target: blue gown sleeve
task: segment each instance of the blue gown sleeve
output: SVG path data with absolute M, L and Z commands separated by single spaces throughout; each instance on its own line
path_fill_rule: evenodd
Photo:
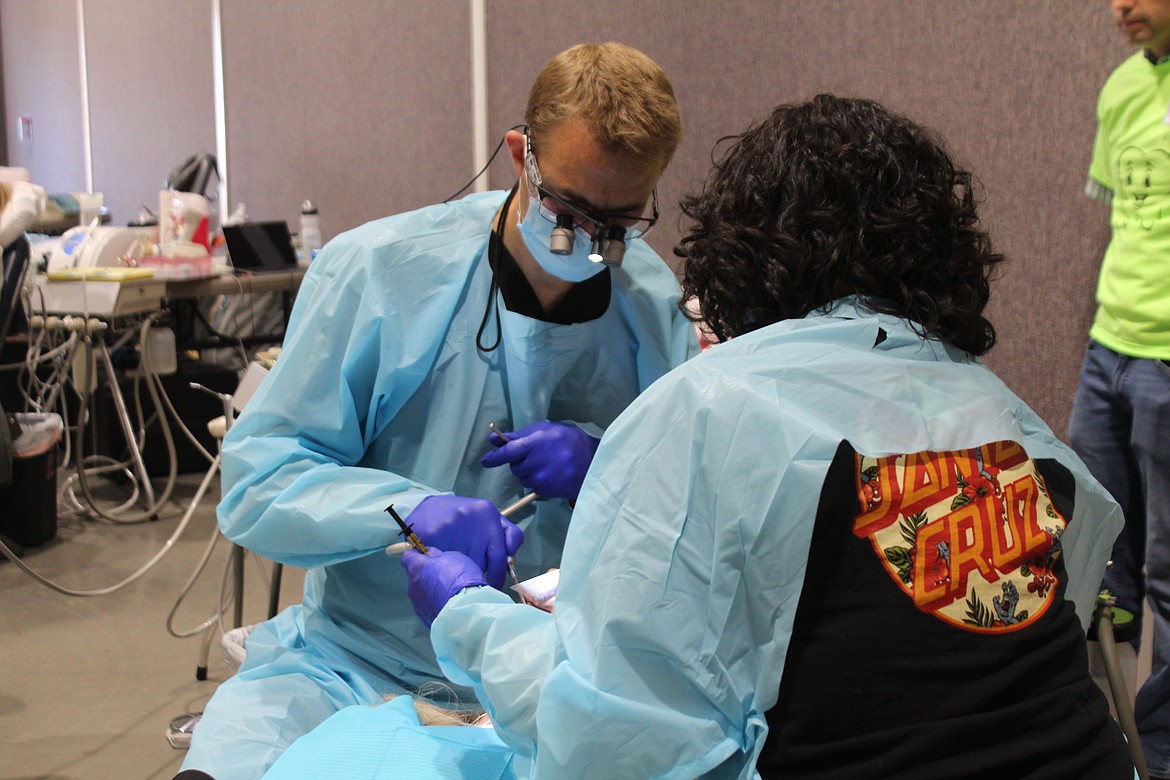
M 464 286 L 466 273 L 453 280 L 419 262 L 412 268 L 406 249 L 372 249 L 373 240 L 348 234 L 332 241 L 312 265 L 298 294 L 280 358 L 223 441 L 223 498 L 217 510 L 221 529 L 230 540 L 283 563 L 306 568 L 337 563 L 370 554 L 397 540 L 397 527 L 383 509 L 392 502 L 403 517 L 425 497 L 438 491 L 364 461 L 368 446 L 426 376 Z
M 474 687 L 503 740 L 534 763 L 530 770 L 535 777 L 750 777 L 766 730 L 765 710 L 774 702 L 803 576 L 808 537 L 793 521 L 777 516 L 768 502 L 713 489 L 733 469 L 761 470 L 746 442 L 759 439 L 759 418 L 730 398 L 720 397 L 721 411 L 704 409 L 705 390 L 674 373 L 653 386 L 607 431 L 581 493 L 567 543 L 554 617 L 486 589 L 466 591 L 447 604 L 432 627 L 432 642 L 444 672 L 454 682 Z M 804 491 L 788 505 L 793 518 L 815 508 L 815 491 Z M 715 518 L 736 518 L 720 528 Z M 696 446 L 706 438 L 713 446 Z

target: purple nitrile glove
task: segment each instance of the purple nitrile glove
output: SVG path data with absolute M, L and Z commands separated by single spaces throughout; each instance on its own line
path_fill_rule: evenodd
M 454 496 L 430 496 L 423 500 L 406 518 L 417 536 L 429 547 L 434 546 L 444 550 L 462 553 L 478 565 L 486 577 L 487 583 L 499 589 L 504 586 L 508 558 L 516 553 L 524 538 L 523 530 L 501 515 L 492 503 L 486 500 Z
M 575 500 L 600 441 L 572 424 L 543 421 L 528 426 L 509 435 L 510 440 L 505 443 L 498 435 L 492 433 L 490 440 L 499 447 L 481 457 L 481 464 L 489 468 L 509 464 L 512 472 L 523 486 L 543 497 L 555 497 Z
M 481 587 L 487 584 L 477 564 L 461 552 L 445 552 L 433 546 L 426 555 L 410 548 L 402 555 L 402 562 L 408 577 L 408 593 L 417 616 L 429 628 L 442 609 L 450 599 L 464 589 L 470 587 Z

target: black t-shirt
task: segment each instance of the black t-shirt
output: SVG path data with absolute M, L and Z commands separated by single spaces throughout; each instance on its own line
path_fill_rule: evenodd
M 804 583 L 776 705 L 767 714 L 770 730 L 757 766 L 763 778 L 904 778 L 908 779 L 995 778 L 1130 780 L 1134 771 L 1120 731 L 1110 718 L 1106 700 L 1089 675 L 1085 639 L 1071 602 L 1064 599 L 1067 578 L 1058 541 L 1066 518 L 1071 518 L 1076 485 L 1069 471 L 1055 461 L 1031 461 L 1009 442 L 998 443 L 1003 460 L 1027 471 L 1027 479 L 998 473 L 992 449 L 917 454 L 919 483 L 895 485 L 894 458 L 862 458 L 845 441 L 839 447 L 822 489 Z M 982 558 L 973 552 L 975 545 L 989 552 Z
M 566 294 L 549 312 L 545 312 L 527 279 L 497 233 L 498 227 L 493 231 L 489 253 L 489 261 L 508 310 L 534 319 L 559 324 L 570 324 L 591 321 L 603 315 L 608 307 L 611 295 L 611 275 L 608 267 L 588 279 L 573 285 Z

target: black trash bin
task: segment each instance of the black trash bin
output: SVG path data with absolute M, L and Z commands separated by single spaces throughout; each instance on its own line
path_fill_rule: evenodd
M 25 547 L 41 545 L 53 538 L 57 532 L 57 450 L 63 431 L 62 418 L 56 414 L 18 414 L 12 415 L 19 433 L 11 443 L 12 467 L 12 481 L 8 486 L 0 489 L 0 534 Z

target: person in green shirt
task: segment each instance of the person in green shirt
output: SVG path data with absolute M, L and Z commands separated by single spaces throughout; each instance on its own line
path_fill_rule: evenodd
M 1170 0 L 1112 0 L 1112 11 L 1123 36 L 1141 50 L 1122 63 L 1109 77 L 1101 91 L 1097 108 L 1098 125 L 1086 193 L 1111 205 L 1111 240 L 1103 258 L 1097 290 L 1097 306 L 1069 427 L 1070 444 L 1123 508 L 1126 524 L 1113 550 L 1113 565 L 1103 582 L 1122 606 L 1140 616 L 1146 602 L 1154 612 L 1153 672 L 1139 690 L 1135 707 L 1138 727 L 1151 777 L 1170 779 L 1170 444 L 1170 230 Z

